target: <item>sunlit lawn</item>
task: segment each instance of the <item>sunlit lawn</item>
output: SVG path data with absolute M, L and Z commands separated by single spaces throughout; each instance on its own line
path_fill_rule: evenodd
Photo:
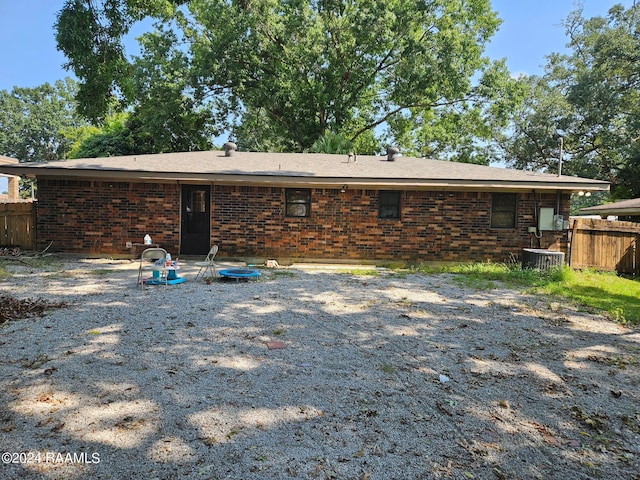
M 539 289 L 544 293 L 562 296 L 583 305 L 596 308 L 605 312 L 613 319 L 620 322 L 627 322 L 640 325 L 640 280 L 621 277 L 611 273 L 600 273 L 592 271 L 575 271 L 563 282 L 552 282 Z
M 442 271 L 458 274 L 460 281 L 469 286 L 482 289 L 495 288 L 499 282 L 511 287 L 524 288 L 532 292 L 566 299 L 578 305 L 603 313 L 617 322 L 640 325 L 640 280 L 618 276 L 614 273 L 587 270 L 583 271 L 573 270 L 567 267 L 543 271 L 528 269 L 524 270 L 516 265 L 482 263 L 480 264 L 465 264 L 447 267 L 443 267 Z

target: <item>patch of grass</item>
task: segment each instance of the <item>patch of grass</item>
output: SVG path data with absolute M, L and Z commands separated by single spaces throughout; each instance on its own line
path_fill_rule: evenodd
M 113 269 L 95 269 L 91 271 L 91 274 L 97 276 L 104 276 L 109 275 L 115 272 L 115 270 Z
M 381 369 L 384 373 L 391 374 L 395 372 L 395 367 L 392 365 L 387 363 L 383 363 L 381 367 Z
M 456 274 L 455 280 L 469 287 L 479 289 L 492 289 L 502 285 L 512 288 L 523 288 L 537 294 L 542 294 L 567 300 L 590 309 L 603 313 L 616 322 L 640 325 L 640 281 L 619 276 L 614 273 L 589 270 L 577 271 L 566 266 L 543 271 L 534 269 L 522 269 L 520 265 L 492 263 L 471 263 L 438 267 L 438 272 Z
M 536 289 L 536 292 L 563 297 L 579 304 L 605 312 L 612 319 L 621 323 L 640 324 L 640 281 L 618 276 L 614 273 L 586 270 L 584 271 L 572 271 L 563 282 L 551 282 Z
M 41 270 L 49 272 L 53 272 L 61 270 L 63 267 L 63 263 L 58 259 L 52 256 L 42 256 L 40 257 L 11 257 L 0 259 L 0 279 L 11 277 L 12 275 L 10 271 L 7 267 L 11 266 L 31 268 L 35 270 Z
M 11 273 L 6 270 L 4 263 L 0 263 L 0 280 L 6 279 L 11 277 Z
M 269 269 L 268 271 L 272 277 L 293 277 L 297 274 L 295 272 L 290 270 L 276 269 Z
M 359 269 L 357 268 L 355 269 L 349 270 L 345 272 L 345 273 L 356 276 L 369 276 L 376 277 L 380 275 L 380 271 L 376 269 L 371 269 L 363 268 Z
M 32 257 L 23 259 L 24 264 L 28 264 L 30 267 L 50 271 L 56 271 L 62 269 L 64 265 L 60 260 L 54 256 L 49 256 L 45 255 L 45 256 Z

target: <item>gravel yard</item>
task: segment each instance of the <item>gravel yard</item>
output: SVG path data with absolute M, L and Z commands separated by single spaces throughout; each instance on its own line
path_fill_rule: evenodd
M 180 271 L 188 280 L 180 285 L 136 287 L 137 263 L 128 261 L 65 259 L 43 270 L 16 263 L 9 267 L 14 276 L 0 283 L 0 294 L 67 304 L 39 315 L 0 324 L 0 436 L 3 453 L 1 479 L 356 479 L 640 479 L 640 332 L 577 309 L 507 289 L 480 291 L 464 287 L 453 276 L 330 268 L 266 268 L 257 282 L 194 282 L 196 270 L 187 266 Z

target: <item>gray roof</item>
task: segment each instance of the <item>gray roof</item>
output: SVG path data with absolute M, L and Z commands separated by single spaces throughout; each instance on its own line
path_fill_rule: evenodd
M 147 181 L 201 181 L 228 184 L 303 186 L 341 186 L 345 184 L 352 187 L 479 189 L 491 190 L 498 189 L 531 190 L 606 191 L 610 188 L 608 182 L 569 176 L 563 176 L 479 165 L 400 156 L 393 161 L 388 161 L 386 156 L 356 156 L 303 153 L 280 153 L 234 152 L 228 157 L 221 151 L 205 151 L 83 159 L 36 163 L 22 163 L 16 166 L 0 165 L 0 172 L 33 177 L 63 177 Z
M 612 216 L 640 215 L 640 198 L 630 199 L 608 204 L 584 208 L 578 211 L 580 215 L 599 215 L 603 217 Z

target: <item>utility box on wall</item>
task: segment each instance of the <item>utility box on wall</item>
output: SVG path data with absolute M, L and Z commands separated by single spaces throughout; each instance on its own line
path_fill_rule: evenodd
M 538 231 L 552 231 L 556 230 L 556 223 L 554 217 L 554 208 L 539 208 L 538 225 Z

